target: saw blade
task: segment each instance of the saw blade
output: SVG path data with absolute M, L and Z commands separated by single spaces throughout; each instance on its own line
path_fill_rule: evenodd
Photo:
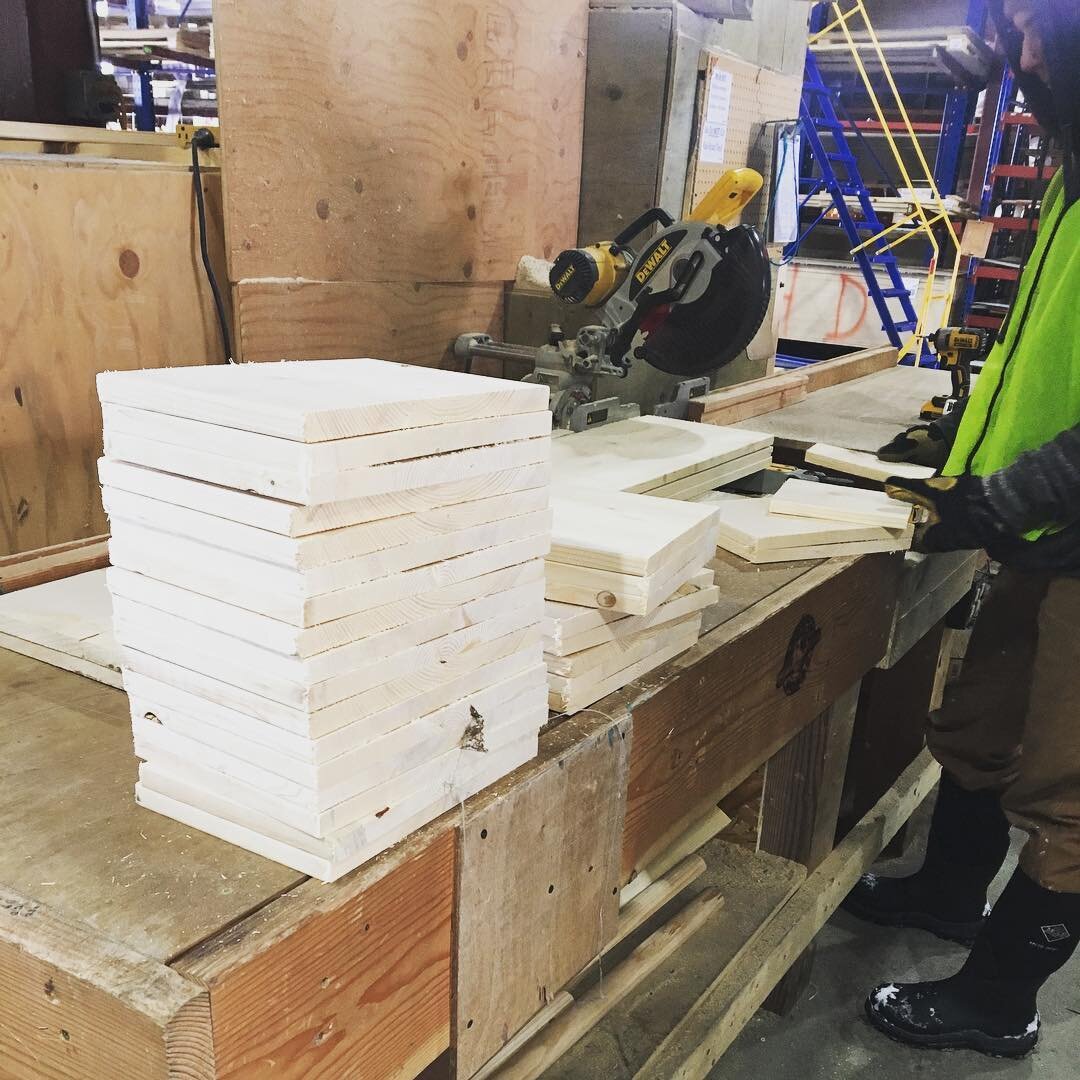
M 698 300 L 656 307 L 642 321 L 635 343 L 634 356 L 671 375 L 701 375 L 728 364 L 744 350 L 756 334 L 766 315 L 771 294 L 771 273 L 768 252 L 756 228 L 744 225 L 724 232 L 719 241 L 723 248 L 723 257 L 713 270 L 709 284 Z

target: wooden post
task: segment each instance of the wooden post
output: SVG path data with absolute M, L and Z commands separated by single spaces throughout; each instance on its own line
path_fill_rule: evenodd
M 846 765 L 859 697 L 858 682 L 840 696 L 834 704 L 806 727 L 769 761 L 766 772 L 759 845 L 761 850 L 801 862 L 812 873 L 833 849 Z M 814 947 L 812 943 L 796 961 L 765 1002 L 765 1007 L 780 1014 L 787 1013 L 806 989 L 812 970 Z

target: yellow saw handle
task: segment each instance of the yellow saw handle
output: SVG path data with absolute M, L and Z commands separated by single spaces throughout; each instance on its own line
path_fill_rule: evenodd
M 737 217 L 763 186 L 763 177 L 756 171 L 749 168 L 740 168 L 727 171 L 711 188 L 689 215 L 689 219 L 715 226 L 723 224 Z

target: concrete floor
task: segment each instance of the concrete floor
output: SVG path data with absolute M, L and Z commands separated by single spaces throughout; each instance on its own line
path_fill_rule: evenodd
M 876 1032 L 863 1018 L 862 1003 L 867 993 L 882 980 L 912 981 L 949 976 L 964 962 L 964 948 L 943 942 L 924 932 L 872 927 L 839 911 L 820 934 L 811 988 L 786 1019 L 759 1011 L 710 1075 L 711 1080 L 897 1080 L 906 1076 L 933 1080 L 980 1080 L 1003 1077 L 1019 1080 L 1030 1077 L 1076 1080 L 1080 1077 L 1080 950 L 1039 995 L 1043 1025 L 1040 1043 L 1033 1054 L 1017 1062 L 960 1051 L 943 1052 L 902 1047 Z M 905 859 L 881 864 L 883 874 L 910 873 L 922 863 L 921 843 Z M 1013 869 L 1022 837 L 1014 833 L 1013 853 L 990 893 L 995 899 Z M 930 805 L 923 806 L 916 831 L 924 835 Z

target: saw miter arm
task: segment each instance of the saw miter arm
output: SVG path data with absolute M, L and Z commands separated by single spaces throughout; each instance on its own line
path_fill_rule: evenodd
M 553 294 L 567 304 L 598 309 L 598 322 L 581 328 L 574 338 L 566 338 L 556 326 L 547 345 L 536 348 L 499 343 L 482 334 L 463 334 L 454 346 L 458 358 L 486 357 L 525 360 L 535 367 L 528 379 L 549 385 L 556 425 L 567 426 L 575 409 L 594 400 L 598 376 L 625 377 L 634 360 L 642 360 L 671 375 L 702 376 L 727 364 L 746 348 L 765 318 L 772 289 L 768 252 L 757 230 L 747 225 L 726 227 L 762 188 L 762 177 L 752 169 L 726 172 L 687 218 L 676 222 L 662 207 L 646 211 L 611 241 L 564 251 L 554 259 L 549 279 Z M 661 227 L 647 244 L 636 247 L 639 238 L 656 224 Z

